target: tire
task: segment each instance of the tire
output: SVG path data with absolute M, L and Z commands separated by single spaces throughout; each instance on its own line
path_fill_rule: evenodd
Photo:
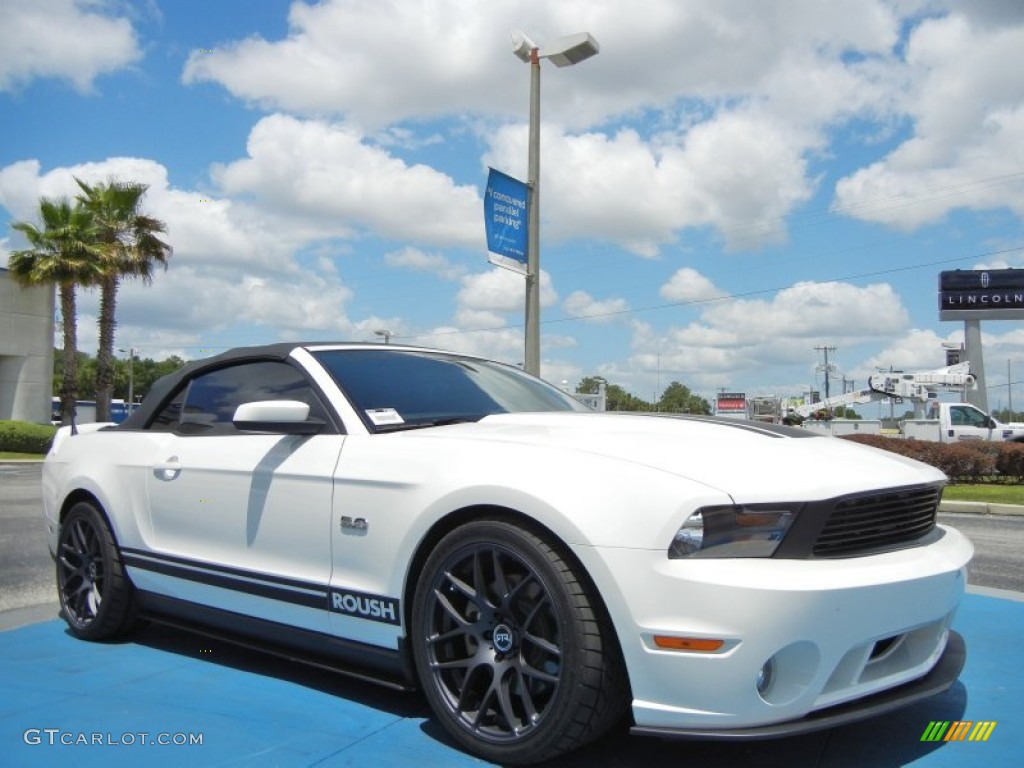
M 621 718 L 628 701 L 626 679 L 615 635 L 600 603 L 570 562 L 543 538 L 514 523 L 496 519 L 470 522 L 445 535 L 426 562 L 415 592 L 411 617 L 412 645 L 418 677 L 436 717 L 461 746 L 484 759 L 504 764 L 528 764 L 550 759 L 596 739 Z
M 134 590 L 124 570 L 116 543 L 105 518 L 95 506 L 88 502 L 78 502 L 72 506 L 61 525 L 56 560 L 56 581 L 62 616 L 73 635 L 81 639 L 95 641 L 113 639 L 126 633 L 134 626 L 135 614 Z

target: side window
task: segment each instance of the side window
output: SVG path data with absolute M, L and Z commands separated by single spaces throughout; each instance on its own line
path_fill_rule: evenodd
M 297 400 L 310 405 L 310 417 L 330 421 L 325 409 L 314 391 L 298 371 L 286 363 L 271 361 L 263 361 L 236 365 L 215 370 L 196 377 L 172 399 L 151 423 L 150 429 L 196 435 L 238 434 L 231 421 L 237 406 L 247 402 L 271 400 Z
M 153 431 L 173 431 L 177 430 L 186 388 L 182 388 L 164 407 L 157 415 L 149 425 L 149 429 Z
M 985 427 L 987 426 L 985 415 L 981 412 L 974 408 L 961 406 L 956 406 L 951 408 L 951 423 L 958 426 Z

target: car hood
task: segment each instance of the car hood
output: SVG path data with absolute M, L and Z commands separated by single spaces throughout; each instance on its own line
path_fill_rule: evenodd
M 745 421 L 708 417 L 610 413 L 526 413 L 490 415 L 478 422 L 404 433 L 408 435 L 446 437 L 488 442 L 515 443 L 595 454 L 668 472 L 730 494 L 736 502 L 786 500 L 797 496 L 804 500 L 822 499 L 865 490 L 945 481 L 945 475 L 926 464 L 846 440 L 815 435 L 803 429 Z

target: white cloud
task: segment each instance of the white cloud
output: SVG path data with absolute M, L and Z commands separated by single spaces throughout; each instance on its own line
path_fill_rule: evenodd
M 678 231 L 689 227 L 714 226 L 731 246 L 756 246 L 785 239 L 784 216 L 813 192 L 802 153 L 821 141 L 803 130 L 795 130 L 763 111 L 726 111 L 677 137 L 662 136 L 657 143 L 644 142 L 634 130 L 622 130 L 612 137 L 597 133 L 574 136 L 547 129 L 540 140 L 548 156 L 558 160 L 541 166 L 544 236 L 610 239 L 640 256 L 655 257 L 662 246 L 675 241 Z M 528 136 L 525 128 L 510 126 L 494 132 L 484 163 L 523 176 Z
M 88 92 L 98 76 L 126 67 L 142 57 L 132 24 L 126 19 L 104 12 L 109 3 L 92 0 L 5 0 L 0 27 L 0 91 L 13 91 L 37 78 L 55 78 L 69 81 L 77 91 Z
M 910 117 L 915 134 L 884 161 L 849 175 L 836 188 L 836 207 L 848 214 L 910 228 L 934 220 L 954 206 L 1024 208 L 1024 180 L 993 178 L 1021 164 L 1024 80 L 1006 76 L 1024 64 L 1021 13 L 994 1 L 969 6 L 950 2 L 752 3 L 742 0 L 651 0 L 639 15 L 631 5 L 613 0 L 567 0 L 556 5 L 535 0 L 500 0 L 476 6 L 441 0 L 425 15 L 396 0 L 331 0 L 291 6 L 288 33 L 281 41 L 252 37 L 191 56 L 183 74 L 186 83 L 217 82 L 244 100 L 299 114 L 344 116 L 348 128 L 267 129 L 267 147 L 250 142 L 257 179 L 225 188 L 283 187 L 277 203 L 348 217 L 356 225 L 414 235 L 433 243 L 464 242 L 479 236 L 458 226 L 462 212 L 477 206 L 477 196 L 426 169 L 410 168 L 362 140 L 362 130 L 378 137 L 377 146 L 418 146 L 439 139 L 433 129 L 420 139 L 411 125 L 450 115 L 467 123 L 491 146 L 482 161 L 524 178 L 527 69 L 510 53 L 508 30 L 528 22 L 530 35 L 541 42 L 568 29 L 589 29 L 601 43 L 602 54 L 566 72 L 545 66 L 543 109 L 544 236 L 606 238 L 641 256 L 654 257 L 688 228 L 713 226 L 731 249 L 785 242 L 785 217 L 815 193 L 811 162 L 829 151 L 828 131 L 849 120 L 866 119 L 869 131 L 884 135 Z M 655 115 L 651 136 L 628 129 L 596 131 L 643 114 Z M 327 159 L 320 169 L 306 145 L 326 136 L 338 163 Z M 426 203 L 434 193 L 459 192 L 449 214 Z M 391 205 L 384 203 L 383 189 L 405 190 L 398 179 L 412 183 Z M 418 201 L 404 218 L 398 211 L 415 195 Z M 246 175 L 244 160 L 231 168 L 238 177 Z M 909 20 L 907 48 L 899 43 Z M 293 184 L 284 168 L 299 169 Z
M 741 299 L 713 304 L 703 312 L 702 320 L 713 327 L 729 329 L 754 344 L 776 337 L 796 338 L 859 339 L 884 336 L 904 330 L 909 324 L 909 316 L 899 297 L 888 284 L 875 284 L 861 288 L 846 283 L 832 282 L 824 283 L 801 282 L 778 292 L 771 300 Z
M 925 20 L 912 31 L 907 45 L 906 63 L 912 83 L 902 102 L 914 124 L 914 134 L 883 159 L 844 178 L 836 186 L 835 208 L 844 214 L 909 230 L 935 222 L 955 208 L 987 209 L 1005 207 L 1024 215 L 1024 177 L 1018 172 L 1024 165 L 1024 79 L 1007 75 L 1024 69 L 1024 13 L 1006 14 L 1014 25 L 991 26 L 985 23 L 995 15 L 998 4 L 988 3 L 989 13 L 979 21 L 958 12 L 971 4 L 957 4 L 953 15 Z
M 59 168 L 43 173 L 38 160 L 20 161 L 0 169 L 0 203 L 16 219 L 35 221 L 38 217 L 38 201 L 40 197 L 73 197 L 81 192 L 74 178 L 90 183 L 106 182 L 112 179 L 127 179 L 149 185 L 142 204 L 145 211 L 168 225 L 167 239 L 175 248 L 171 263 L 199 263 L 211 269 L 237 270 L 239 266 L 277 271 L 288 268 L 291 253 L 311 236 L 300 228 L 285 226 L 273 212 L 255 209 L 250 205 L 214 198 L 207 193 L 172 188 L 169 184 L 167 169 L 155 161 L 139 158 L 111 158 L 104 161 Z
M 712 304 L 702 311 L 700 320 L 659 334 L 646 322 L 634 322 L 630 363 L 646 386 L 656 386 L 656 376 L 664 386 L 673 379 L 686 381 L 692 388 L 710 391 L 722 386 L 735 386 L 737 378 L 746 378 L 755 370 L 763 381 L 766 372 L 781 366 L 798 366 L 813 360 L 813 347 L 819 343 L 851 346 L 869 340 L 885 340 L 905 331 L 909 323 L 908 313 L 896 293 L 886 284 L 870 285 L 862 288 L 843 283 L 819 283 L 803 282 L 781 291 L 768 300 L 732 299 Z M 797 392 L 802 384 L 794 380 L 789 386 Z
M 725 293 L 714 285 L 710 280 L 692 268 L 685 267 L 676 271 L 667 282 L 661 287 L 659 292 L 662 298 L 676 302 L 698 302 L 723 296 Z
M 628 303 L 622 298 L 611 298 L 603 300 L 596 299 L 585 291 L 577 290 L 570 294 L 563 302 L 563 309 L 570 316 L 584 319 L 596 323 L 607 323 L 612 321 L 628 309 Z
M 797 13 L 790 7 L 726 0 L 710 4 L 701 0 L 650 0 L 638 14 L 634 6 L 614 0 L 564 0 L 556 5 L 538 0 L 502 0 L 476 5 L 448 1 L 432 3 L 429 13 L 413 12 L 399 0 L 330 0 L 314 5 L 292 4 L 287 37 L 275 41 L 253 36 L 210 52 L 193 52 L 182 75 L 185 83 L 218 82 L 241 99 L 298 113 L 343 114 L 365 127 L 442 114 L 487 113 L 521 116 L 525 108 L 529 70 L 511 54 L 509 30 L 522 26 L 538 42 L 576 30 L 589 30 L 601 43 L 601 54 L 566 73 L 545 66 L 545 113 L 558 122 L 577 126 L 601 124 L 609 117 L 647 107 L 671 107 L 681 94 L 733 98 L 762 92 L 772 84 L 771 73 L 788 68 L 814 81 L 817 64 L 851 50 L 882 56 L 899 40 L 899 21 L 885 2 L 866 0 L 854 6 L 802 2 Z M 811 95 L 828 94 L 830 104 L 841 96 L 826 87 Z
M 870 356 L 858 367 L 852 370 L 852 376 L 864 379 L 879 371 L 887 371 L 893 368 L 905 371 L 922 371 L 938 369 L 945 366 L 945 354 L 941 344 L 946 342 L 963 343 L 963 331 L 955 331 L 942 338 L 933 330 L 915 328 L 894 339 L 879 352 Z
M 483 232 L 479 223 L 482 201 L 475 186 L 458 186 L 446 175 L 424 165 L 409 165 L 384 151 L 366 144 L 358 132 L 349 127 L 277 114 L 262 118 L 251 130 L 247 145 L 248 157 L 215 169 L 214 177 L 224 194 L 231 196 L 254 196 L 264 208 L 300 218 L 321 231 L 345 234 L 359 226 L 386 237 L 421 242 L 484 249 Z
M 456 299 L 460 308 L 498 312 L 524 311 L 525 293 L 525 281 L 522 275 L 505 269 L 493 268 L 488 271 L 466 276 L 461 279 L 461 288 Z M 541 307 L 552 306 L 557 300 L 557 295 L 552 286 L 548 273 L 541 269 L 540 294 Z
M 443 255 L 439 253 L 428 253 L 411 245 L 399 250 L 386 253 L 384 257 L 386 263 L 393 267 L 407 269 L 418 272 L 429 272 L 447 280 L 457 279 L 464 274 L 465 268 L 460 265 L 453 264 Z

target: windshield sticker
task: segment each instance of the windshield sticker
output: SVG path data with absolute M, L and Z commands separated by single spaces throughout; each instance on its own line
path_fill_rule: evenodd
M 376 426 L 403 424 L 404 420 L 394 408 L 379 408 L 375 409 L 367 409 L 365 412 L 372 423 Z

